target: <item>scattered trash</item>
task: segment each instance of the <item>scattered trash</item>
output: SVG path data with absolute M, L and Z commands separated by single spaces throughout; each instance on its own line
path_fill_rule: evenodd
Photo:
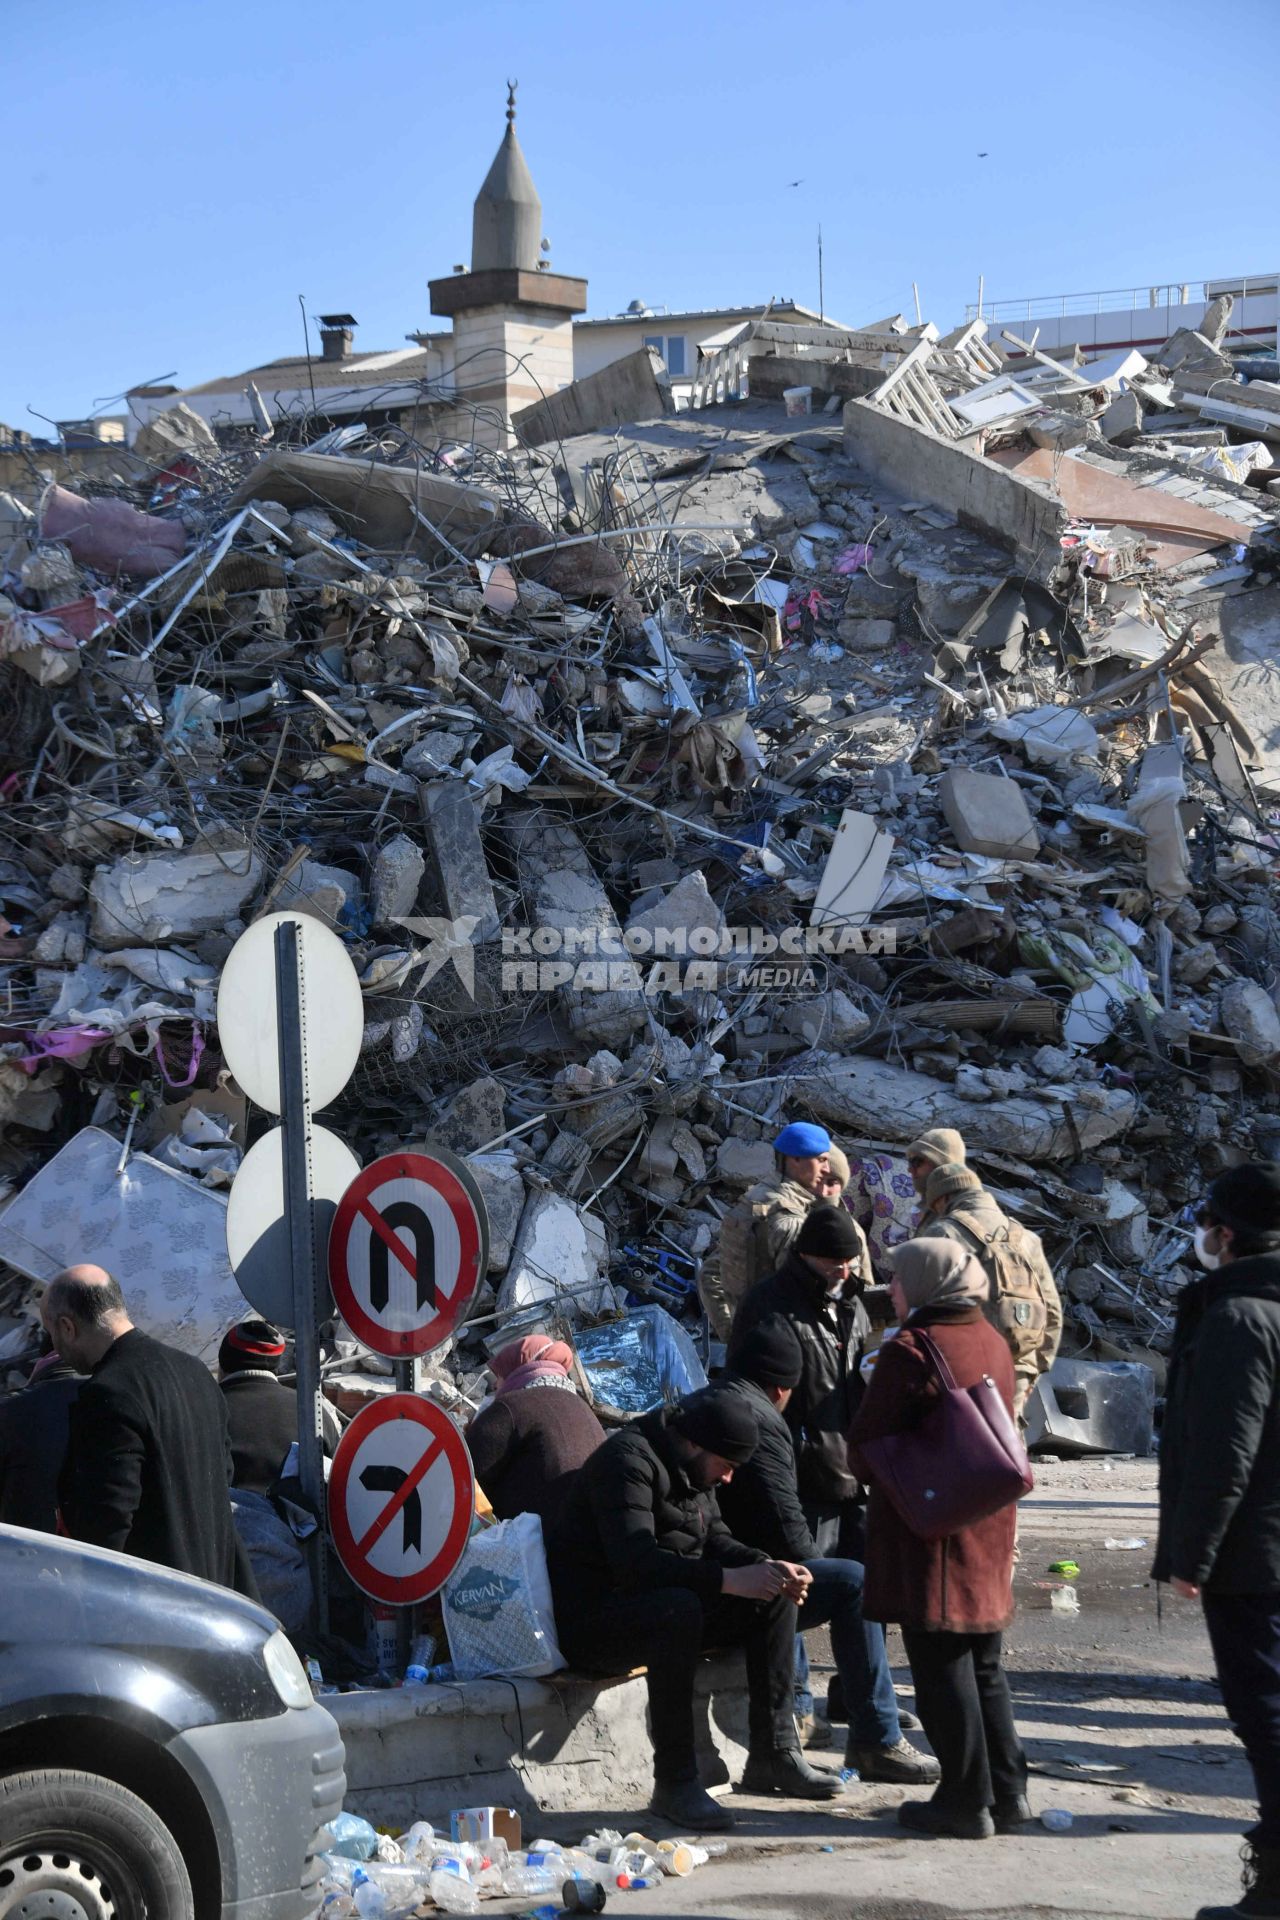
M 1081 1570 L 1079 1564 L 1073 1560 L 1063 1559 L 1050 1563 L 1048 1571 L 1069 1580 L 1073 1580 L 1079 1576 Z
M 1053 1612 L 1064 1614 L 1077 1614 L 1080 1610 L 1080 1599 L 1075 1589 L 1070 1587 L 1054 1588 L 1049 1599 Z
M 1103 1543 L 1105 1550 L 1137 1551 L 1148 1546 L 1147 1539 L 1136 1537 L 1122 1539 L 1112 1538 L 1105 1539 Z
M 1059 1833 L 1070 1831 L 1073 1825 L 1073 1816 L 1070 1811 L 1062 1809 L 1045 1809 L 1040 1816 L 1040 1823 L 1048 1832 Z

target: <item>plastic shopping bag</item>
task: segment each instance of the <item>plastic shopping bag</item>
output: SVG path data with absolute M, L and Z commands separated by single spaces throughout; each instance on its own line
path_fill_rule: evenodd
M 443 1610 L 452 1661 L 459 1679 L 473 1679 L 485 1676 L 530 1677 L 548 1674 L 565 1666 L 557 1641 L 540 1517 L 524 1514 L 473 1533 L 462 1559 L 443 1589 Z

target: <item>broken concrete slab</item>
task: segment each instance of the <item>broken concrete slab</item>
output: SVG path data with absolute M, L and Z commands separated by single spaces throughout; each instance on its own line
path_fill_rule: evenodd
M 1060 1357 L 1038 1382 L 1026 1405 L 1027 1447 L 1074 1454 L 1131 1453 L 1141 1458 L 1151 1453 L 1156 1379 L 1150 1367 L 1135 1361 L 1096 1361 Z
M 431 783 L 420 788 L 420 804 L 442 901 L 448 916 L 457 924 L 468 922 L 464 937 L 479 945 L 496 939 L 501 926 L 481 836 L 479 801 L 462 780 Z
M 948 1086 L 924 1074 L 865 1057 L 845 1058 L 832 1054 L 823 1064 L 797 1076 L 794 1085 L 795 1105 L 864 1139 L 911 1140 L 927 1127 L 950 1126 L 962 1132 L 971 1155 L 985 1151 L 1015 1156 L 1034 1162 L 1072 1159 L 1123 1134 L 1137 1115 L 1136 1097 L 1122 1090 L 1088 1086 L 1071 1088 L 1071 1097 L 1012 1097 L 977 1105 L 959 1098 Z
M 939 782 L 939 802 L 960 850 L 997 858 L 1034 859 L 1039 850 L 1040 838 L 1021 788 L 1011 780 L 963 767 L 948 768 Z
M 155 468 L 166 469 L 179 460 L 197 463 L 217 459 L 221 452 L 216 436 L 205 420 L 183 401 L 153 417 L 139 429 L 133 447 L 135 458 L 150 462 Z
M 706 946 L 713 955 L 725 925 L 723 912 L 711 895 L 703 871 L 695 870 L 685 876 L 653 905 L 629 917 L 626 929 L 628 940 L 648 943 L 640 951 L 651 952 L 655 960 L 670 956 L 696 958 Z
M 871 1029 L 872 1019 L 838 988 L 827 993 L 786 1002 L 778 1016 L 778 1025 L 813 1046 L 853 1052 Z
M 419 551 L 436 558 L 445 551 L 435 534 L 440 534 L 455 547 L 478 554 L 504 524 L 500 506 L 491 493 L 425 472 L 420 463 L 410 467 L 394 467 L 375 460 L 288 450 L 273 452 L 251 469 L 231 500 L 233 508 L 264 498 L 292 508 L 323 506 L 339 517 L 344 527 L 372 547 L 392 551 Z
M 1280 1016 L 1270 995 L 1255 981 L 1239 978 L 1229 982 L 1222 991 L 1220 1007 L 1222 1027 L 1236 1042 L 1245 1065 L 1260 1066 L 1273 1062 L 1280 1053 Z
M 596 1313 L 606 1310 L 612 1299 L 612 1290 L 602 1276 L 607 1265 L 608 1245 L 604 1224 L 598 1216 L 581 1211 L 573 1202 L 551 1191 L 531 1193 L 521 1215 L 506 1275 L 499 1291 L 499 1312 L 509 1314 L 544 1303 L 554 1303 L 573 1320 L 583 1311 Z
M 260 857 L 242 844 L 221 849 L 197 849 L 176 854 L 127 855 L 110 866 L 96 867 L 90 889 L 92 938 L 101 948 L 114 949 L 145 943 L 165 945 L 229 927 L 261 886 L 263 868 Z
M 1011 546 L 1026 559 L 1035 578 L 1044 579 L 1060 559 L 1059 541 L 1068 524 L 1066 510 L 1043 481 L 1023 478 L 974 452 L 889 413 L 867 400 L 848 401 L 843 412 L 844 452 L 877 481 L 955 515 L 964 524 L 977 527 L 1000 545 Z
M 536 446 L 590 432 L 606 431 L 635 422 L 653 420 L 675 411 L 670 376 L 660 355 L 650 347 L 644 347 L 514 413 L 511 427 L 521 446 Z

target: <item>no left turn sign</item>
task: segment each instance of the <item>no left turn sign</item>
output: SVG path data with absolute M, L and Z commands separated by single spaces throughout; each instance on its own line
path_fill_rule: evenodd
M 353 1179 L 337 1206 L 329 1241 L 329 1271 L 336 1306 L 354 1335 L 372 1350 L 394 1358 L 422 1354 L 441 1344 L 463 1322 L 488 1263 L 488 1225 L 483 1199 L 471 1171 L 450 1154 L 407 1152 L 383 1156 Z
M 364 1408 L 344 1433 L 333 1459 L 328 1492 L 329 1521 L 334 1543 L 345 1569 L 362 1591 L 385 1604 L 410 1605 L 435 1594 L 456 1566 L 467 1543 L 474 1511 L 474 1478 L 465 1442 L 449 1417 L 434 1403 L 409 1394 L 396 1394 Z

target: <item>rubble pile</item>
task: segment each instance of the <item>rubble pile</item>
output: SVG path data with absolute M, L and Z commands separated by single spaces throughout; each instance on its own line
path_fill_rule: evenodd
M 0 670 L 9 720 L 0 769 L 0 1176 L 11 1199 L 86 1127 L 132 1141 L 183 1179 L 224 1193 L 246 1144 L 244 1106 L 223 1070 L 214 1015 L 218 968 L 248 921 L 286 906 L 319 916 L 348 943 L 366 998 L 362 1063 L 324 1122 L 366 1159 L 415 1138 L 471 1157 L 492 1213 L 491 1298 L 477 1306 L 480 1334 L 549 1305 L 577 1322 L 609 1311 L 613 1283 L 679 1308 L 734 1199 L 773 1166 L 768 1144 L 783 1118 L 819 1117 L 861 1166 L 869 1209 L 887 1206 L 905 1142 L 926 1126 L 956 1126 L 1000 1202 L 1043 1235 L 1071 1321 L 1064 1351 L 1162 1364 L 1190 1240 L 1185 1211 L 1214 1170 L 1280 1141 L 1275 809 L 1280 788 L 1280 542 L 1266 470 L 1280 439 L 1273 385 L 1238 382 L 1219 335 L 1177 336 L 1159 360 L 1071 368 L 974 325 L 947 336 L 892 320 L 859 333 L 760 326 L 726 349 L 750 397 L 511 454 L 422 446 L 397 429 L 340 428 L 304 448 L 225 447 L 183 406 L 153 422 L 136 449 L 136 485 L 43 484 L 0 497 Z M 10 1309 L 43 1271 L 29 1225 L 5 1234 Z

